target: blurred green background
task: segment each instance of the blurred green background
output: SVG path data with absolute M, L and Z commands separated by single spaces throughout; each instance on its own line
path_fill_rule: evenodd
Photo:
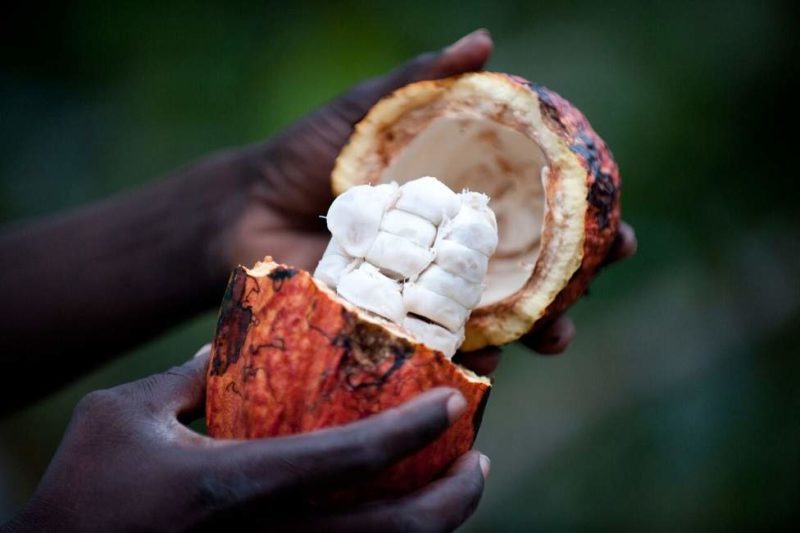
M 207 152 L 264 138 L 360 79 L 381 72 L 423 50 L 438 48 L 479 26 L 491 29 L 497 48 L 488 68 L 519 74 L 548 86 L 579 105 L 611 147 L 622 169 L 624 217 L 638 230 L 638 256 L 604 273 L 573 312 L 579 335 L 564 357 L 542 358 L 510 346 L 500 371 L 477 446 L 493 458 L 493 470 L 479 511 L 463 530 L 722 529 L 788 523 L 800 503 L 800 227 L 797 204 L 797 150 L 798 14 L 791 2 L 480 2 L 468 0 L 413 3 L 381 0 L 292 4 L 284 2 L 125 2 L 77 1 L 50 6 L 32 3 L 0 21 L 0 221 L 10 222 L 74 207 L 147 182 Z M 88 391 L 137 378 L 185 360 L 214 333 L 212 311 L 31 407 L 0 421 L 0 519 L 8 518 L 28 498 L 53 453 L 75 402 Z M 33 376 L 15 376 L 3 386 L 20 386 Z

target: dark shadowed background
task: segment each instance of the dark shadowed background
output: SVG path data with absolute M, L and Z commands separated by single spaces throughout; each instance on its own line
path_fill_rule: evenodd
M 547 85 L 578 105 L 612 148 L 623 173 L 623 216 L 638 229 L 638 256 L 604 273 L 571 313 L 578 325 L 578 338 L 563 357 L 547 359 L 508 347 L 477 445 L 494 460 L 482 506 L 464 530 L 619 528 L 623 529 L 726 528 L 788 521 L 800 500 L 800 219 L 797 206 L 797 124 L 798 14 L 787 2 L 483 2 L 459 0 L 415 3 L 382 1 L 321 3 L 299 7 L 287 2 L 132 2 L 76 1 L 57 6 L 31 4 L 20 13 L 4 13 L 0 25 L 0 219 L 4 223 L 64 210 L 143 184 L 209 151 L 262 139 L 358 80 L 382 72 L 416 52 L 439 47 L 482 25 L 492 30 L 497 48 L 488 68 L 518 74 Z M 31 407 L 0 421 L 0 520 L 7 518 L 28 498 L 53 453 L 74 404 L 87 391 L 141 377 L 185 360 L 214 333 L 211 311 Z M 36 376 L 6 376 L 4 386 L 20 386 Z

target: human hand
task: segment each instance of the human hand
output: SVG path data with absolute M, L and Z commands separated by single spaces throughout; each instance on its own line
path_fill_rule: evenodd
M 350 485 L 366 478 L 432 441 L 463 412 L 465 404 L 457 390 L 440 388 L 427 392 L 402 406 L 349 425 L 294 436 L 246 441 L 217 440 L 198 434 L 183 424 L 203 412 L 208 351 L 206 347 L 189 363 L 141 380 L 87 395 L 76 407 L 62 442 L 29 505 L 6 527 L 12 531 L 89 531 L 214 529 L 218 527 L 279 530 L 374 531 L 446 531 L 454 529 L 471 515 L 480 499 L 489 461 L 477 452 L 466 453 L 440 478 L 419 491 L 402 498 L 366 504 L 334 512 L 307 507 L 308 496 Z
M 304 117 L 270 140 L 224 154 L 212 161 L 204 170 L 226 175 L 227 182 L 233 183 L 235 191 L 221 195 L 220 220 L 217 224 L 223 231 L 213 244 L 223 278 L 237 264 L 250 264 L 263 258 L 265 250 L 282 262 L 313 271 L 330 237 L 320 216 L 326 212 L 333 199 L 330 178 L 336 158 L 348 140 L 355 126 L 376 102 L 396 89 L 414 81 L 442 78 L 461 73 L 480 69 L 488 59 L 492 49 L 491 38 L 486 30 L 479 30 L 440 51 L 421 54 L 385 75 L 364 81 L 315 111 Z

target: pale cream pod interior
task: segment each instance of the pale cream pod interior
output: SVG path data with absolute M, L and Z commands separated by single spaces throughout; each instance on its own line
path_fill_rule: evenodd
M 489 120 L 465 118 L 463 111 L 458 118 L 445 115 L 436 118 L 412 139 L 410 143 L 395 156 L 384 170 L 379 181 L 403 183 L 421 176 L 435 176 L 455 191 L 466 189 L 485 192 L 491 199 L 490 205 L 496 216 L 499 236 L 499 243 L 490 263 L 486 280 L 487 286 L 479 306 L 488 305 L 502 300 L 517 292 L 531 276 L 538 254 L 545 207 L 543 181 L 546 177 L 547 161 L 543 152 L 533 140 L 510 128 Z M 412 110 L 406 119 L 410 121 L 414 119 Z

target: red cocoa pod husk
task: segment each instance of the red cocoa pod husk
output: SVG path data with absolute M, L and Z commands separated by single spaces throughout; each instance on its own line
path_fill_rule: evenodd
M 231 275 L 219 315 L 208 371 L 206 418 L 208 434 L 215 438 L 250 439 L 297 434 L 350 423 L 404 403 L 424 391 L 441 386 L 457 388 L 468 402 L 465 413 L 434 442 L 368 481 L 322 498 L 327 504 L 396 496 L 426 485 L 473 445 L 490 389 L 489 379 L 479 377 L 411 338 L 398 327 L 350 305 L 314 279 L 308 272 L 267 261 L 251 269 L 238 267 Z

